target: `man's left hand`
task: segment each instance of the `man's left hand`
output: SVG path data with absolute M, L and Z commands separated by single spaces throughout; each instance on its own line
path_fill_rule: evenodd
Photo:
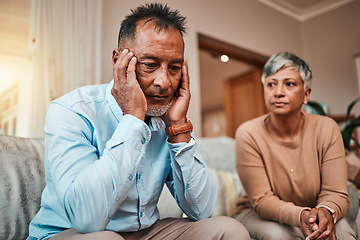
M 190 101 L 191 96 L 190 89 L 190 80 L 188 72 L 188 65 L 185 59 L 182 68 L 182 77 L 179 83 L 178 89 L 175 93 L 171 105 L 166 113 L 161 117 L 165 123 L 167 127 L 184 125 L 186 122 L 186 117 Z M 172 142 L 189 141 L 191 137 L 189 133 L 180 134 L 175 136 L 169 136 L 169 141 Z

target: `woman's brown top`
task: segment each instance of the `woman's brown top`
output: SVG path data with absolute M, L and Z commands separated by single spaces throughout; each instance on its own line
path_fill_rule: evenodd
M 301 130 L 294 141 L 282 141 L 269 127 L 267 122 L 269 115 L 262 116 L 244 123 L 238 129 L 236 133 L 236 152 L 237 170 L 247 195 L 240 197 L 237 206 L 237 212 L 251 205 L 260 216 L 269 219 L 293 226 L 300 226 L 300 213 L 306 208 L 323 206 L 335 212 L 335 219 L 341 219 L 346 213 L 349 206 L 349 200 L 347 190 L 347 177 L 344 147 L 340 131 L 335 121 L 327 117 L 303 113 L 305 119 Z

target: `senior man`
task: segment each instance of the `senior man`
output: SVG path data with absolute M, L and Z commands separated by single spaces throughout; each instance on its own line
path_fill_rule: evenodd
M 140 6 L 124 19 L 120 28 L 118 46 L 112 53 L 114 79 L 108 84 L 82 87 L 54 101 L 50 105 L 45 122 L 46 172 L 46 186 L 43 193 L 41 208 L 31 223 L 29 239 L 202 239 L 250 239 L 246 229 L 236 220 L 226 217 L 210 217 L 215 206 L 217 192 L 216 185 L 198 151 L 195 138 L 190 134 L 193 127 L 187 116 L 190 98 L 188 67 L 184 55 L 184 46 L 185 18 L 165 5 L 155 3 Z M 179 219 L 171 218 L 159 219 L 157 203 L 165 183 L 188 218 Z

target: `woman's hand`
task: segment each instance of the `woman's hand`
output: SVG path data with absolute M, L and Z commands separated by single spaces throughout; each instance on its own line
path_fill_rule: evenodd
M 323 240 L 321 239 L 330 240 L 337 240 L 333 221 L 330 211 L 325 208 L 321 207 L 319 208 L 314 208 L 310 210 L 304 210 L 301 214 L 301 226 L 305 234 L 307 240 Z

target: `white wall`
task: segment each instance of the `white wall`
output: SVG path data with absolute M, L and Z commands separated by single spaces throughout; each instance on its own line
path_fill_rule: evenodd
M 200 136 L 201 123 L 199 59 L 197 36 L 199 32 L 229 43 L 235 45 L 269 56 L 277 51 L 286 50 L 293 52 L 301 56 L 302 51 L 301 34 L 301 24 L 297 21 L 262 4 L 254 0 L 224 0 L 220 1 L 198 0 L 169 0 L 160 2 L 168 3 L 169 7 L 178 9 L 183 15 L 187 17 L 188 25 L 188 32 L 185 36 L 185 56 L 188 58 L 191 81 L 191 90 L 192 94 L 191 105 L 189 111 L 189 115 L 195 127 L 195 135 Z M 111 55 L 113 49 L 117 44 L 117 36 L 121 20 L 130 12 L 130 8 L 135 8 L 145 1 L 131 0 L 104 0 L 103 13 L 103 33 L 102 78 L 105 83 L 112 79 Z
M 349 103 L 357 97 L 359 97 L 359 89 L 356 72 L 354 55 L 360 53 L 360 1 L 355 1 L 340 8 L 309 20 L 302 25 L 303 47 L 303 53 L 305 58 L 313 68 L 313 81 L 311 99 L 328 103 L 330 114 L 344 114 Z M 360 113 L 358 106 L 355 112 Z

